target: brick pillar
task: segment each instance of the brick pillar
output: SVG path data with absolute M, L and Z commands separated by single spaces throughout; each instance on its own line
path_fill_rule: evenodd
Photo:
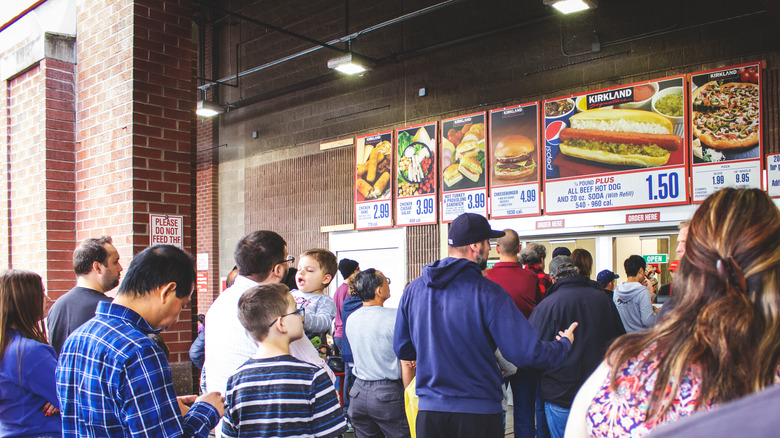
M 105 234 L 113 235 L 124 266 L 128 265 L 132 255 L 149 246 L 149 214 L 181 215 L 184 219 L 184 248 L 193 254 L 192 219 L 194 199 L 192 189 L 194 153 L 193 148 L 193 125 L 195 114 L 194 64 L 195 52 L 191 37 L 191 5 L 189 0 L 118 0 L 110 2 L 99 0 L 78 1 L 78 50 L 77 205 L 79 238 Z M 186 309 L 175 324 L 162 335 L 171 351 L 171 363 L 188 361 L 187 351 L 192 339 L 192 314 Z

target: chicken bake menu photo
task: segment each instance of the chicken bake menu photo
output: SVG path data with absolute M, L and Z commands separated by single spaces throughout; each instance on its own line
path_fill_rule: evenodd
M 491 218 L 503 218 L 539 215 L 541 213 L 539 192 L 540 172 L 539 109 L 538 103 L 530 103 L 490 111 L 490 132 L 489 138 L 490 164 L 490 212 Z
M 549 214 L 676 205 L 688 203 L 688 180 L 687 176 L 689 157 L 686 145 L 687 83 L 684 75 L 630 84 L 597 91 L 545 100 L 543 104 L 544 132 L 545 213 Z
M 447 223 L 451 222 L 462 213 L 476 213 L 487 217 L 487 188 L 486 161 L 487 154 L 486 147 L 486 112 L 481 112 L 448 119 L 442 120 L 441 155 L 441 164 L 443 188 L 442 203 L 442 222 Z
M 431 123 L 399 128 L 396 135 L 397 143 L 395 157 L 397 161 L 397 172 L 396 225 L 401 226 L 433 224 L 437 223 L 436 202 L 437 195 L 436 148 L 435 140 L 437 123 Z
M 691 133 L 693 202 L 701 202 L 710 194 L 724 187 L 761 188 L 762 182 L 761 107 L 761 65 L 757 63 L 740 65 L 691 74 Z
M 356 230 L 367 229 L 386 228 L 394 226 L 391 212 L 392 196 L 393 155 L 392 139 L 392 132 L 383 132 L 360 137 L 356 139 L 355 220 Z

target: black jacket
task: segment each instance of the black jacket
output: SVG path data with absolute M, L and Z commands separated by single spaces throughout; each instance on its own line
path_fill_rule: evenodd
M 541 396 L 543 400 L 569 409 L 574 397 L 582 384 L 601 362 L 611 342 L 625 332 L 615 305 L 603 291 L 593 288 L 585 277 L 575 276 L 561 279 L 554 283 L 542 301 L 532 312 L 529 321 L 539 332 L 542 340 L 553 340 L 560 330 L 565 330 L 573 322 L 580 323 L 574 332 L 574 342 L 571 350 L 564 363 L 559 367 L 541 371 Z

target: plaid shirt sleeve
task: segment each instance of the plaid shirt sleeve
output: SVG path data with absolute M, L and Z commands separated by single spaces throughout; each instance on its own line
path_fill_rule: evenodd
M 124 370 L 125 377 L 119 386 L 119 398 L 123 401 L 121 407 L 121 416 L 125 423 L 129 434 L 134 437 L 207 437 L 211 428 L 219 421 L 217 409 L 206 403 L 195 403 L 184 417 L 181 416 L 167 361 L 160 349 L 147 346 L 135 349 L 125 363 Z

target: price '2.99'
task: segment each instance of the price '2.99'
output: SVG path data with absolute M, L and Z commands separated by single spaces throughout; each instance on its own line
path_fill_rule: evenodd
M 385 218 L 389 217 L 390 213 L 390 204 L 386 203 L 373 204 L 374 209 L 374 213 L 373 215 L 374 219 L 378 219 Z
M 648 199 L 651 200 L 665 199 L 669 198 L 674 199 L 679 196 L 679 178 L 677 173 L 661 173 L 654 175 L 649 175 L 646 179 L 648 186 Z

